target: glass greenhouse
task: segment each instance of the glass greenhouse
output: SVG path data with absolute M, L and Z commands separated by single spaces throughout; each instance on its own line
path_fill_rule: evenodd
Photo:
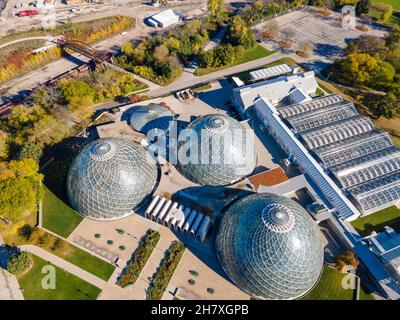
M 381 208 L 386 207 L 394 203 L 400 199 L 400 171 L 395 171 L 395 172 L 385 175 L 376 179 L 370 180 L 364 183 L 360 184 L 348 189 L 351 196 L 355 199 L 362 210 L 367 213 L 370 212 L 374 212 Z
M 133 128 L 141 133 L 146 134 L 153 129 L 157 129 L 163 132 L 167 132 L 169 128 L 172 121 L 174 120 L 173 115 L 169 108 L 165 106 L 158 104 L 152 103 L 146 106 L 138 106 L 133 108 L 130 118 L 130 123 Z
M 324 96 L 316 98 L 306 102 L 285 106 L 278 108 L 278 110 L 282 117 L 285 118 L 306 112 L 311 112 L 309 111 L 317 110 L 326 106 L 327 106 L 342 102 L 344 100 L 338 95 L 334 94 L 332 95 Z
M 239 122 L 232 118 L 224 115 L 216 114 L 211 114 L 197 119 L 190 124 L 187 128 L 187 132 L 196 133 L 196 137 L 191 136 L 184 142 L 180 144 L 178 154 L 178 168 L 185 177 L 194 182 L 202 185 L 219 186 L 232 184 L 252 173 L 256 164 L 256 155 L 254 143 L 254 138 L 250 131 L 246 130 Z
M 141 146 L 129 140 L 110 138 L 93 141 L 84 147 L 71 166 L 67 181 L 67 191 L 72 207 L 83 216 L 91 219 L 107 221 L 124 217 L 133 213 L 133 209 L 139 205 L 148 196 L 153 192 L 158 179 L 158 171 L 156 162 Z
M 313 151 L 324 164 L 327 167 L 331 167 L 357 158 L 362 157 L 374 152 L 388 148 L 393 146 L 390 136 L 387 132 L 382 133 L 376 129 L 365 133 L 324 146 L 313 150 Z
M 366 182 L 392 172 L 400 170 L 400 149 L 393 146 L 376 152 L 371 153 L 362 157 L 351 160 L 337 165 L 330 168 L 331 171 L 341 183 L 343 187 L 348 188 L 358 184 Z
M 303 113 L 286 118 L 286 119 L 295 130 L 299 132 L 316 128 L 357 115 L 357 111 L 352 103 L 342 102 L 344 103 L 330 105 L 319 109 L 308 112 Z
M 337 122 L 314 129 L 303 131 L 300 135 L 306 145 L 309 149 L 313 149 L 327 145 L 335 142 L 341 140 L 360 134 L 373 130 L 374 126 L 370 118 L 365 116 L 357 115 Z
M 227 210 L 221 221 L 216 240 L 216 249 L 219 260 L 223 268 L 232 281 L 241 289 L 254 297 L 264 299 L 295 299 L 304 295 L 318 282 L 323 266 L 323 247 L 318 228 L 307 212 L 298 203 L 284 197 L 266 193 L 264 194 L 252 194 L 237 201 Z

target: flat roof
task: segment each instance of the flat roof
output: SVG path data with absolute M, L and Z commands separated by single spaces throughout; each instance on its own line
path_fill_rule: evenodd
M 265 79 L 274 77 L 288 73 L 289 73 L 293 70 L 286 64 L 283 64 L 275 66 L 261 69 L 250 72 L 250 77 L 252 81 L 262 80 Z

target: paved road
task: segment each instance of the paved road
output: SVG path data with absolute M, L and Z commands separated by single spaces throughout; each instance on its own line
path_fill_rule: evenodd
M 219 79 L 238 73 L 251 69 L 257 68 L 286 56 L 286 54 L 278 52 L 267 57 L 255 60 L 242 64 L 228 68 L 217 71 L 206 75 L 201 76 L 197 76 L 187 72 L 184 72 L 179 79 L 178 79 L 173 83 L 167 86 L 157 89 L 149 91 L 148 94 L 154 97 L 162 96 L 170 92 L 178 91 L 179 90 L 190 87 L 194 85 Z
M 65 260 L 43 249 L 33 245 L 23 245 L 19 247 L 49 262 L 82 279 L 101 289 L 102 289 L 106 286 L 107 282 L 88 272 Z

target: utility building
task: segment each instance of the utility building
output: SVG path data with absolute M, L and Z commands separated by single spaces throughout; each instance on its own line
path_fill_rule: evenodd
M 163 11 L 156 14 L 147 18 L 147 23 L 152 26 L 156 28 L 158 27 L 163 28 L 165 28 L 173 25 L 179 23 L 182 19 L 181 15 L 179 13 L 172 9 L 168 9 L 168 10 Z

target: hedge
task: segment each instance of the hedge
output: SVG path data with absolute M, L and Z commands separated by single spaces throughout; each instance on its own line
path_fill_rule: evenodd
M 123 271 L 117 282 L 118 286 L 125 287 L 131 284 L 135 283 L 150 256 L 152 252 L 156 246 L 160 238 L 160 234 L 158 232 L 151 229 L 148 229 L 145 235 L 142 239 L 138 247 L 134 253 L 131 259 L 128 263 L 126 267 Z
M 165 258 L 162 262 L 157 273 L 149 287 L 147 293 L 148 299 L 153 300 L 160 300 L 170 281 L 178 265 L 180 260 L 182 257 L 186 247 L 185 248 L 184 244 L 178 241 L 174 241 L 170 246 L 168 250 Z

